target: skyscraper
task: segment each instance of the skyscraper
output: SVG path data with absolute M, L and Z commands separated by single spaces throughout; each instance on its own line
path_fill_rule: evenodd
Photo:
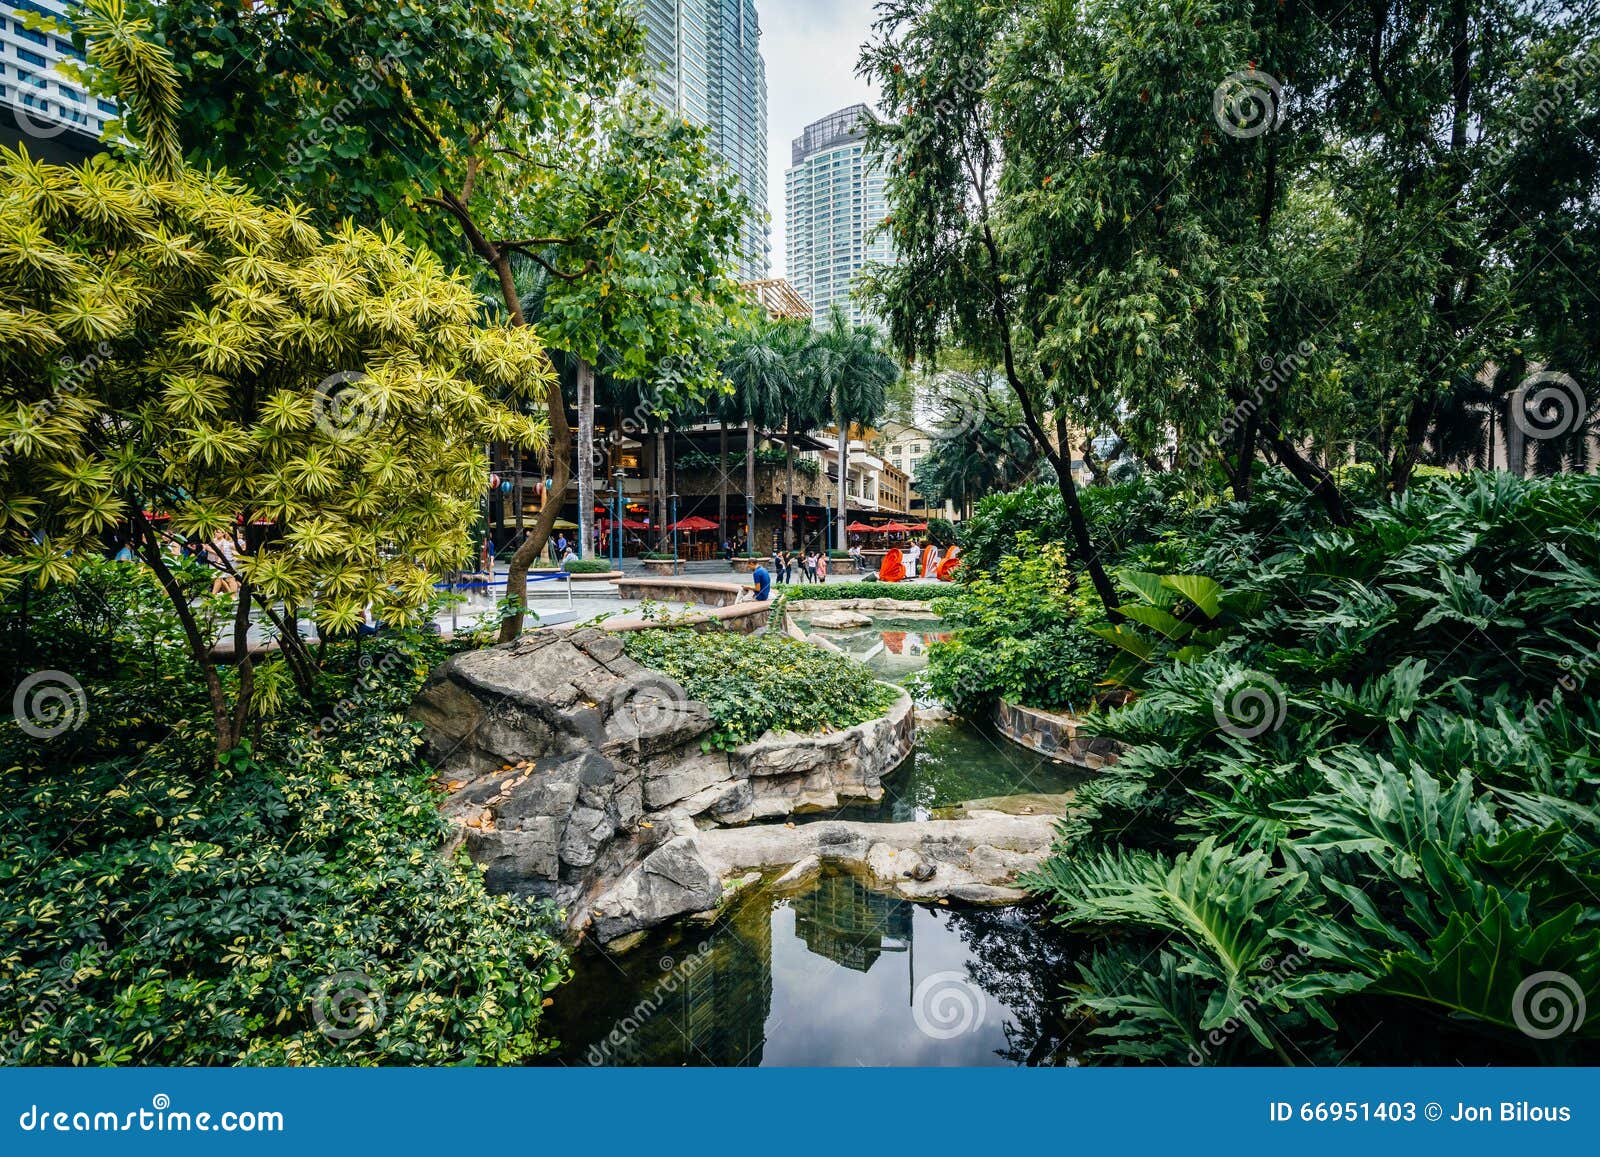
M 742 236 L 740 265 L 734 272 L 740 281 L 766 278 L 771 258 L 767 217 L 767 91 L 765 65 L 760 48 L 761 31 L 755 0 L 640 0 L 641 14 L 646 33 L 646 57 L 652 72 L 653 94 L 664 107 L 709 130 L 711 143 L 733 171 L 751 210 Z
M 865 123 L 872 115 L 866 104 L 854 104 L 808 126 L 792 145 L 792 166 L 786 173 L 788 278 L 802 297 L 812 304 L 815 318 L 824 319 L 834 303 L 843 306 L 854 324 L 871 323 L 876 319 L 850 296 L 858 273 L 868 263 L 893 261 L 893 245 L 887 234 L 872 235 L 888 214 L 884 171 L 865 150 Z
M 103 124 L 117 113 L 114 105 L 89 95 L 82 86 L 56 69 L 57 61 L 81 60 L 81 55 L 63 35 L 27 27 L 28 13 L 64 20 L 68 8 L 68 0 L 10 0 L 0 3 L 0 142 L 11 146 L 20 141 L 32 155 L 61 163 L 75 161 L 97 150 Z

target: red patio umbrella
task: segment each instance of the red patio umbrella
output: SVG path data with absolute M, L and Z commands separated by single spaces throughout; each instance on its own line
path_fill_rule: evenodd
M 909 525 L 897 522 L 891 522 L 876 528 L 879 532 L 892 533 L 907 533 L 913 531 L 918 528 Z
M 847 525 L 846 530 L 852 533 L 868 533 L 877 531 L 881 528 L 857 521 Z
M 719 529 L 719 524 L 701 516 L 690 516 L 668 527 L 669 531 L 675 530 L 681 532 L 694 532 L 715 530 Z

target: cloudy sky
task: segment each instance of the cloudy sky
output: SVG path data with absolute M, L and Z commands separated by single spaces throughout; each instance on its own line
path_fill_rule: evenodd
M 806 125 L 859 100 L 875 104 L 875 92 L 853 73 L 859 48 L 868 35 L 873 16 L 873 0 L 758 0 L 769 91 L 769 203 L 772 218 L 773 276 L 786 275 L 784 175 L 790 161 L 792 140 L 800 135 Z

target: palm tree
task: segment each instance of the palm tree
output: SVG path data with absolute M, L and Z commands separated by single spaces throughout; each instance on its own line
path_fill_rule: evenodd
M 755 551 L 753 508 L 755 489 L 755 468 L 756 430 L 778 424 L 782 419 L 783 398 L 793 385 L 793 368 L 780 323 L 764 320 L 738 333 L 721 365 L 722 372 L 733 386 L 732 412 L 746 424 L 745 462 L 747 506 L 747 550 Z
M 829 397 L 820 384 L 812 355 L 819 338 L 811 326 L 801 322 L 786 321 L 781 324 L 782 341 L 790 366 L 790 382 L 781 399 L 779 417 L 786 432 L 785 449 L 784 541 L 787 548 L 794 549 L 794 513 L 795 495 L 794 474 L 795 452 L 794 443 L 796 435 L 813 432 L 826 422 L 830 408 Z
M 838 490 L 837 549 L 843 551 L 847 547 L 849 435 L 852 424 L 868 425 L 879 420 L 886 406 L 888 390 L 900 376 L 897 363 L 879 347 L 879 334 L 868 326 L 851 327 L 845 312 L 836 305 L 811 350 L 810 361 L 818 391 L 829 400 L 832 416 L 838 427 Z

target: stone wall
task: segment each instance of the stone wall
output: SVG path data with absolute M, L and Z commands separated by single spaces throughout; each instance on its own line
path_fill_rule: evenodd
M 902 690 L 888 715 L 838 733 L 810 736 L 771 733 L 734 751 L 701 751 L 701 739 L 714 728 L 708 712 L 672 680 L 627 659 L 617 635 L 599 629 L 533 633 L 511 644 L 456 656 L 434 673 L 413 705 L 412 717 L 424 725 L 426 756 L 440 774 L 447 793 L 444 809 L 493 890 L 551 898 L 567 909 L 575 929 L 588 925 L 592 901 L 634 870 L 684 827 L 711 828 L 882 797 L 882 779 L 910 754 L 916 734 L 911 700 Z
M 994 722 L 1003 735 L 1019 744 L 1055 760 L 1095 770 L 1114 764 L 1121 751 L 1120 745 L 1111 740 L 1082 735 L 1080 719 L 1076 716 L 1049 712 L 1001 701 L 995 711 Z

